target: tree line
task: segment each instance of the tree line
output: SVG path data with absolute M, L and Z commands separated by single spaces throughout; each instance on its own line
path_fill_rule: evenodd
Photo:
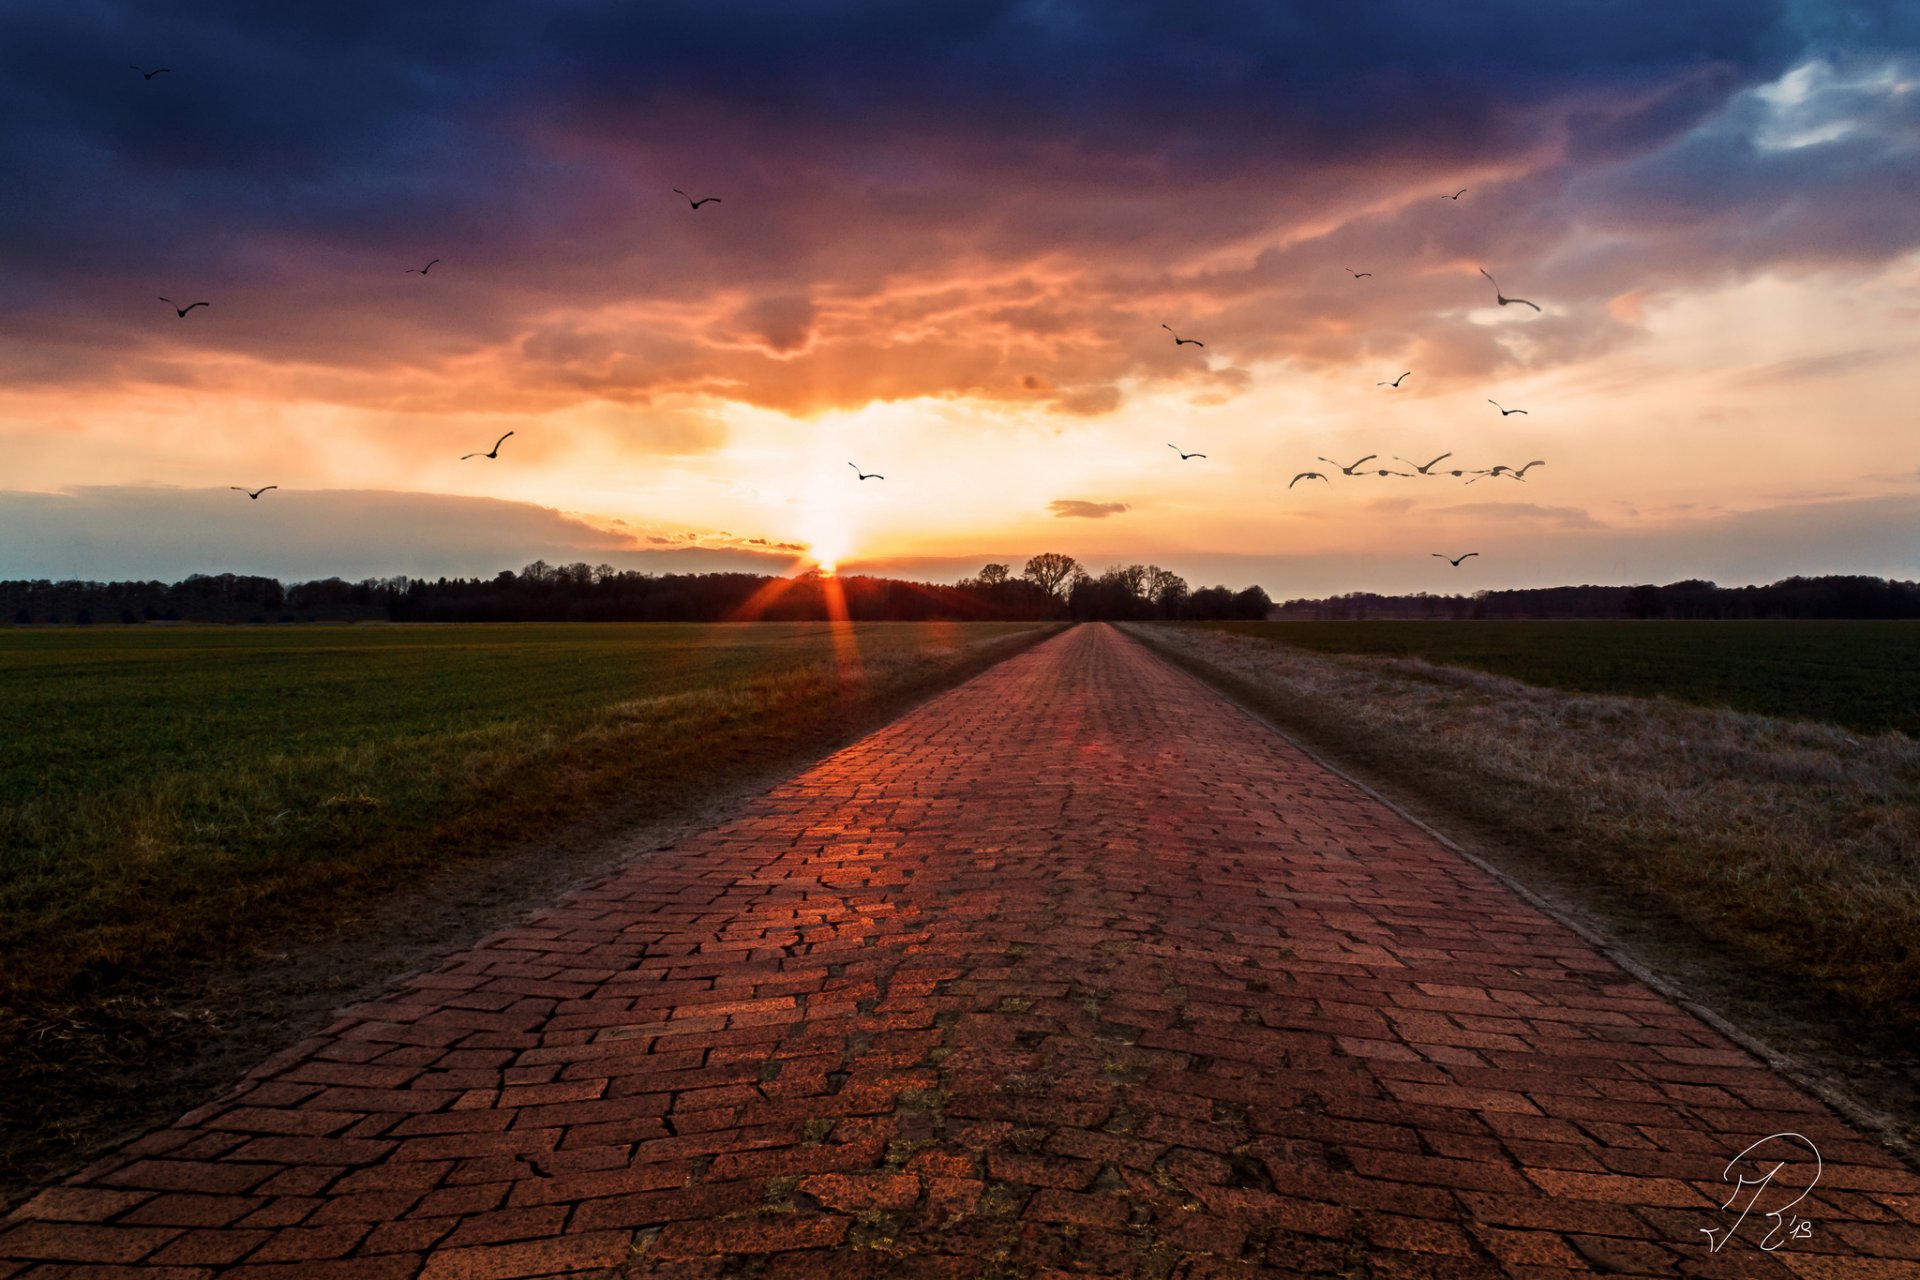
M 1263 618 L 1271 602 L 1258 586 L 1235 592 L 1221 585 L 1192 591 L 1178 575 L 1152 565 L 1113 566 L 1095 577 L 1070 556 L 1051 552 L 1031 557 L 1017 576 L 1008 564 L 987 564 L 977 576 L 949 585 L 861 575 L 780 577 L 746 573 L 655 574 L 580 563 L 554 566 L 541 561 L 487 578 L 367 578 L 353 583 L 336 577 L 285 585 L 276 579 L 257 575 L 196 574 L 179 581 L 0 580 L 0 616 L 18 625 L 140 623 L 153 621 L 266 622 L 385 620 L 408 622 L 476 622 L 806 620 L 998 620 L 1193 618 Z
M 1768 585 L 1722 587 L 1710 581 L 1692 579 L 1662 585 L 1582 586 L 1482 591 L 1469 595 L 1430 594 L 1392 595 L 1359 592 L 1316 599 L 1290 599 L 1276 607 L 1274 617 L 1331 620 L 1396 619 L 1488 620 L 1493 619 L 1832 619 L 1887 620 L 1920 618 L 1920 583 L 1856 575 L 1793 576 Z

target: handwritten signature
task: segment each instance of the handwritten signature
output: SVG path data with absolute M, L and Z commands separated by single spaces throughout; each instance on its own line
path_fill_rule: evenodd
M 1721 1177 L 1735 1184 L 1722 1211 L 1735 1215 L 1730 1224 L 1699 1229 L 1708 1236 L 1710 1251 L 1717 1252 L 1731 1239 L 1756 1207 L 1773 1223 L 1757 1246 L 1770 1253 L 1789 1241 L 1812 1239 L 1812 1223 L 1790 1212 L 1813 1189 L 1823 1171 L 1823 1162 L 1815 1145 L 1800 1133 L 1782 1132 L 1756 1141 L 1729 1162 Z M 1797 1193 L 1776 1208 L 1763 1207 L 1799 1187 Z

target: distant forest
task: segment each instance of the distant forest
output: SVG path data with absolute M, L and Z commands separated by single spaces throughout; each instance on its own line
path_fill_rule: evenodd
M 950 586 L 858 575 L 779 577 L 743 573 L 649 574 L 581 563 L 557 566 L 539 562 L 489 578 L 384 578 L 350 582 L 336 578 L 285 585 L 273 578 L 235 574 L 193 575 L 178 582 L 0 581 L 0 617 L 16 624 L 136 624 L 155 621 L 272 622 L 387 620 L 406 622 L 469 622 L 821 620 L 842 616 L 856 620 L 1027 620 L 1031 619 L 1266 618 L 1272 602 L 1258 586 L 1236 592 L 1221 586 L 1192 590 L 1176 575 L 1155 566 L 1116 566 L 1095 577 L 1067 555 L 1047 553 L 1031 558 L 1018 576 L 1006 564 L 989 564 L 976 576 Z
M 1273 609 L 1274 618 L 1318 620 L 1419 619 L 1487 620 L 1492 619 L 1838 619 L 1887 620 L 1920 618 L 1920 583 L 1871 577 L 1830 575 L 1818 577 L 1790 577 L 1766 586 L 1722 587 L 1706 580 L 1685 580 L 1664 585 L 1608 586 L 1591 585 L 1477 592 L 1472 595 L 1387 595 L 1356 593 L 1319 599 L 1291 599 Z
M 1857 576 L 1793 577 L 1767 586 L 1725 587 L 1696 579 L 1657 586 L 1574 586 L 1455 595 L 1359 593 L 1273 604 L 1261 587 L 1191 589 L 1178 575 L 1152 565 L 1114 566 L 1094 576 L 1065 554 L 1049 553 L 1031 558 L 1018 575 L 1006 564 L 989 564 L 977 575 L 949 586 L 859 575 L 779 577 L 742 573 L 650 574 L 579 563 L 557 567 L 539 562 L 489 578 L 381 578 L 350 582 L 336 578 L 285 585 L 273 578 L 233 574 L 193 575 L 179 582 L 0 581 L 0 618 L 17 624 L 135 624 L 153 621 L 274 622 L 377 620 L 433 622 L 820 620 L 841 616 L 856 620 L 1221 619 L 1893 619 L 1920 619 L 1920 583 Z

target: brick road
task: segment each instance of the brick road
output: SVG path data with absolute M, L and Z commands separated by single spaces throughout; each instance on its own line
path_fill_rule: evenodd
M 1556 1277 L 1576 1274 L 1858 1280 L 1920 1276 L 1920 1180 L 1818 1104 L 1431 839 L 1110 628 L 1083 626 L 1000 666 L 766 794 L 733 821 L 633 865 L 366 1005 L 259 1069 L 234 1092 L 36 1197 L 0 1231 L 0 1278 L 277 1276 L 381 1280 L 600 1275 L 803 1277 Z M 1717 1254 L 1700 1228 L 1726 1225 L 1724 1167 L 1748 1143 L 1785 1130 L 1807 1135 L 1826 1159 L 1817 1186 L 1793 1208 L 1812 1234 L 1765 1253 L 1763 1204 Z

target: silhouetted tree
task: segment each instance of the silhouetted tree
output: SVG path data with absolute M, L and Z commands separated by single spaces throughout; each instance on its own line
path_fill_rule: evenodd
M 1194 590 L 1189 597 L 1185 617 L 1197 620 L 1223 620 L 1233 617 L 1233 593 L 1223 585 Z
M 1232 599 L 1233 616 L 1240 619 L 1263 620 L 1267 618 L 1271 605 L 1271 600 L 1265 591 L 1257 585 L 1252 585 L 1235 594 Z
M 1083 572 L 1077 561 L 1065 554 L 1049 552 L 1037 555 L 1028 560 L 1023 570 L 1023 576 L 1051 597 L 1060 598 L 1062 586 L 1075 576 Z
M 1157 614 L 1163 618 L 1178 618 L 1185 601 L 1188 585 L 1178 575 L 1157 566 L 1149 566 L 1144 590 L 1148 598 L 1154 603 Z
M 1656 618 L 1666 616 L 1661 589 L 1651 584 L 1644 584 L 1633 587 L 1627 592 L 1623 605 L 1623 612 L 1629 617 L 1639 619 Z

